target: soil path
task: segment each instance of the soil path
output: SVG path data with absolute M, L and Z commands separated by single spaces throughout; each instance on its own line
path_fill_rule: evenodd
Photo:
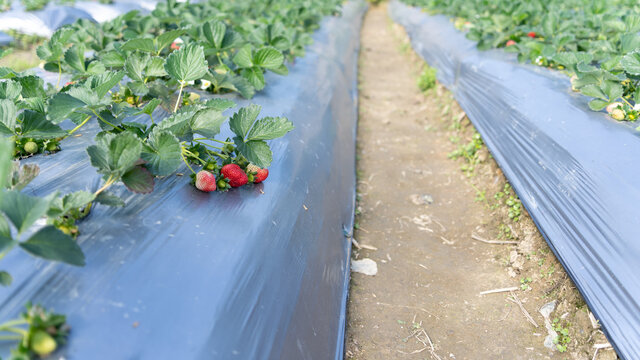
M 364 22 L 360 60 L 360 115 L 358 136 L 360 213 L 358 217 L 359 227 L 354 236 L 361 245 L 372 246 L 378 250 L 354 249 L 356 259 L 369 258 L 377 262 L 378 272 L 375 277 L 352 272 L 346 350 L 348 359 L 542 359 L 560 356 L 542 345 L 546 332 L 542 323 L 538 329 L 526 321 L 518 306 L 508 302 L 504 293 L 480 296 L 481 291 L 519 285 L 518 280 L 508 276 L 503 265 L 491 257 L 491 246 L 469 238 L 488 217 L 487 207 L 474 201 L 475 193 L 460 170 L 460 164 L 447 158 L 451 145 L 440 114 L 439 99 L 435 94 L 425 97 L 416 87 L 417 66 L 402 52 L 384 6 L 371 8 Z M 529 312 L 536 316 L 537 308 L 529 306 Z M 431 352 L 430 339 L 436 349 Z

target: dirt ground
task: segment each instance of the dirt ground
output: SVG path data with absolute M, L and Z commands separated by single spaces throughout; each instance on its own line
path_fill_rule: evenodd
M 579 294 L 545 243 L 513 192 L 506 184 L 504 177 L 450 93 L 440 86 L 422 93 L 415 84 L 424 64 L 411 50 L 401 29 L 391 23 L 383 6 L 372 7 L 366 17 L 362 31 L 360 63 L 360 112 L 358 142 L 358 207 L 353 260 L 371 259 L 377 263 L 377 274 L 373 276 L 353 272 L 348 309 L 346 359 L 616 359 L 615 352 L 609 348 L 597 350 L 593 346 L 607 346 L 607 341 Z M 559 335 L 551 349 L 544 346 L 548 328 Z M 553 308 L 547 321 L 539 311 L 544 304 Z M 480 295 L 484 291 L 510 287 L 516 290 Z

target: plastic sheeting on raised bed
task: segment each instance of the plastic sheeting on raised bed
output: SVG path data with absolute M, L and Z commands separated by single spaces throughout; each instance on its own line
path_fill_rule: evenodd
M 10 44 L 13 40 L 13 38 L 9 35 L 2 32 L 0 32 L 0 46 L 5 46 Z
M 128 204 L 123 208 L 96 207 L 80 225 L 79 242 L 86 256 L 86 266 L 81 268 L 39 260 L 17 251 L 3 258 L 3 266 L 10 269 L 15 281 L 9 288 L 0 288 L 0 319 L 11 319 L 21 312 L 27 300 L 65 314 L 72 329 L 69 342 L 54 355 L 68 359 L 339 359 L 343 357 L 345 314 L 349 275 L 350 240 L 344 235 L 352 230 L 355 198 L 355 143 L 357 111 L 357 56 L 360 26 L 367 2 L 356 0 L 345 4 L 342 16 L 324 19 L 305 57 L 297 59 L 288 76 L 268 75 L 268 86 L 251 101 L 264 107 L 261 116 L 284 115 L 293 121 L 296 128 L 285 137 L 272 142 L 274 157 L 267 182 L 222 193 L 202 193 L 189 184 L 189 176 L 172 176 L 158 180 L 153 194 L 136 196 L 120 186 L 114 189 Z M 82 136 L 65 139 L 60 153 L 28 159 L 41 165 L 41 173 L 25 191 L 40 195 L 56 190 L 63 192 L 97 188 L 99 176 L 90 164 L 85 150 L 99 127 L 94 123 Z M 0 355 L 7 355 L 9 344 L 0 344 Z M 249 104 L 247 100 L 231 97 L 241 105 Z M 223 137 L 232 133 L 223 128 Z
M 48 3 L 42 10 L 32 11 L 26 11 L 23 5 L 18 1 L 14 1 L 12 8 L 8 11 L 0 13 L 0 30 L 14 30 L 25 34 L 36 35 L 44 37 L 49 37 L 60 27 L 74 22 L 79 19 L 87 19 L 102 23 L 133 10 L 138 10 L 142 12 L 147 12 L 153 10 L 157 2 L 153 0 L 142 0 L 138 1 L 128 0 L 120 0 L 111 4 L 103 4 L 92 1 L 80 1 L 68 6 L 63 6 L 52 3 Z
M 394 0 L 389 8 L 392 18 L 406 29 L 416 52 L 438 71 L 438 79 L 450 89 L 475 126 L 550 246 L 565 268 L 602 324 L 618 353 L 628 359 L 640 359 L 640 185 L 640 137 L 632 127 L 615 122 L 604 114 L 590 111 L 587 105 L 588 98 L 571 91 L 568 76 L 538 67 L 516 63 L 515 55 L 496 50 L 482 52 L 444 16 L 432 16 Z

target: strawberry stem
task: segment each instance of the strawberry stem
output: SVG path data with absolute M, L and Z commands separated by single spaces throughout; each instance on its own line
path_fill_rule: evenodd
M 181 152 L 181 156 L 183 161 L 191 171 L 193 174 L 197 174 L 196 173 L 190 165 L 184 156 L 184 154 L 185 153 Z
M 197 140 L 197 139 L 192 140 L 199 144 L 209 147 L 221 150 L 225 150 L 223 148 L 214 146 L 210 144 L 205 143 Z
M 182 93 L 185 83 L 184 81 L 180 81 L 180 88 L 177 100 L 174 108 L 173 113 L 176 113 L 179 105 Z
M 65 136 L 65 138 L 71 135 L 76 131 L 86 124 L 91 117 L 92 116 L 88 116 L 85 120 L 70 131 L 69 131 L 68 135 Z
M 113 127 L 113 128 L 117 128 L 117 126 L 113 124 L 108 121 L 107 121 L 96 112 L 95 110 L 91 109 L 91 111 L 98 119 L 107 124 Z
M 106 181 L 104 185 L 94 193 L 94 197 L 98 195 L 112 185 L 116 180 L 116 179 L 112 174 Z

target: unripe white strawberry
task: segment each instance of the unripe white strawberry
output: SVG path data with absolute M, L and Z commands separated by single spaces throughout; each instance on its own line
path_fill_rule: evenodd
M 624 111 L 621 109 L 614 109 L 611 113 L 611 117 L 619 121 L 624 120 L 626 115 Z
M 196 179 L 195 184 L 196 188 L 204 192 L 211 192 L 216 190 L 216 183 L 215 176 L 210 172 L 202 170 L 196 174 Z

